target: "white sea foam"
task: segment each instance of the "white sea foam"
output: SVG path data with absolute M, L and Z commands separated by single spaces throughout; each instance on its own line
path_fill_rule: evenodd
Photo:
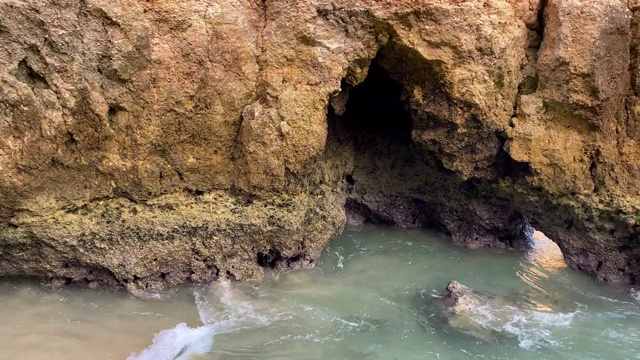
M 577 312 L 566 313 L 556 312 L 544 312 L 526 309 L 502 303 L 493 303 L 489 302 L 481 305 L 465 307 L 463 311 L 464 315 L 450 319 L 450 324 L 476 337 L 489 341 L 496 341 L 498 334 L 509 337 L 517 338 L 520 348 L 529 349 L 559 345 L 559 340 L 554 336 L 557 330 L 569 327 Z
M 544 346 L 555 346 L 559 345 L 559 341 L 553 335 L 555 331 L 569 326 L 577 312 L 567 313 L 551 313 L 535 311 L 527 314 L 519 314 L 514 317 L 502 327 L 502 330 L 517 337 L 521 348 L 528 349 L 538 348 Z
M 151 345 L 139 353 L 130 355 L 127 360 L 184 360 L 189 359 L 192 354 L 202 354 L 207 352 L 213 347 L 213 338 L 215 335 L 215 329 L 206 325 L 195 328 L 188 327 L 184 322 L 171 329 L 163 330 L 155 336 Z
M 127 360 L 186 360 L 195 354 L 205 354 L 212 349 L 215 335 L 238 331 L 245 328 L 268 325 L 270 321 L 269 317 L 256 311 L 247 294 L 228 282 L 220 282 L 205 288 L 198 289 L 194 292 L 195 300 L 200 319 L 204 325 L 193 329 L 182 323 L 171 329 L 163 330 L 155 336 L 151 345 L 139 353 L 131 355 Z
M 344 257 L 339 253 L 341 252 L 337 251 L 335 253 L 337 256 L 338 257 L 337 264 L 336 266 L 341 269 L 345 268 L 344 267 L 344 263 L 343 265 Z
M 634 288 L 630 290 L 630 294 L 633 299 L 637 302 L 640 303 L 640 288 Z
M 252 294 L 250 286 L 226 282 L 219 282 L 203 288 L 197 289 L 194 293 L 197 307 L 200 319 L 204 324 L 222 324 L 226 332 L 235 331 L 248 327 L 265 326 L 269 324 L 274 318 L 278 317 L 276 304 L 272 301 L 266 299 L 262 299 L 258 294 Z

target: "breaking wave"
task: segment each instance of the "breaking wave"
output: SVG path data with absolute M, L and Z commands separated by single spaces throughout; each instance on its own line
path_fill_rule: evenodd
M 569 327 L 574 317 L 579 312 L 565 313 L 550 313 L 534 311 L 531 314 L 515 316 L 502 327 L 502 330 L 517 337 L 520 347 L 527 349 L 538 348 L 542 346 L 556 346 L 560 345 L 560 340 L 556 333 L 559 330 Z
M 202 326 L 192 328 L 182 323 L 171 329 L 164 330 L 156 334 L 151 345 L 140 352 L 129 356 L 128 360 L 189 360 L 191 355 L 208 353 L 213 348 L 214 336 L 225 333 L 236 332 L 249 327 L 267 326 L 270 322 L 270 318 L 265 314 L 258 313 L 245 292 L 240 291 L 228 282 L 220 282 L 207 287 L 199 288 L 194 291 L 195 300 Z

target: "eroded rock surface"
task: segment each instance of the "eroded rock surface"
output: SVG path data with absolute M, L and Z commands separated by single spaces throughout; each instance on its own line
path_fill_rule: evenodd
M 576 312 L 574 303 L 567 312 L 539 312 L 520 303 L 515 299 L 511 299 L 472 289 L 454 280 L 447 285 L 444 291 L 435 298 L 436 304 L 432 317 L 443 322 L 456 331 L 487 342 L 502 342 L 517 338 L 522 346 L 526 346 L 530 339 L 539 337 L 543 341 L 549 341 L 543 334 L 548 333 L 547 329 L 560 328 L 570 323 Z
M 640 5 L 619 0 L 590 3 L 576 0 L 398 1 L 242 1 L 141 2 L 132 0 L 51 2 L 3 0 L 0 9 L 0 275 L 29 275 L 142 289 L 224 277 L 240 280 L 260 278 L 264 267 L 282 268 L 313 265 L 325 243 L 345 226 L 345 210 L 351 222 L 375 221 L 402 226 L 437 226 L 450 234 L 455 242 L 469 246 L 520 247 L 521 224 L 527 222 L 557 241 L 570 265 L 606 281 L 631 284 L 640 281 L 640 134 L 638 95 Z
M 494 342 L 498 340 L 502 334 L 500 330 L 514 316 L 522 315 L 522 311 L 514 304 L 488 293 L 482 293 L 471 289 L 455 281 L 451 281 L 447 285 L 444 291 L 440 294 L 438 299 L 442 317 L 446 324 L 459 331 L 488 342 Z

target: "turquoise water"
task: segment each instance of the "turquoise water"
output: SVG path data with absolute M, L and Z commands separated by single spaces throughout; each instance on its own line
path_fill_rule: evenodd
M 452 246 L 444 236 L 429 232 L 375 227 L 348 230 L 326 248 L 316 268 L 272 275 L 260 284 L 217 283 L 209 286 L 184 288 L 170 293 L 152 294 L 145 300 L 120 294 L 74 287 L 52 290 L 27 281 L 5 281 L 0 283 L 0 337 L 5 343 L 0 348 L 0 359 L 230 359 L 620 359 L 640 359 L 640 304 L 627 291 L 598 284 L 585 275 L 567 268 L 554 244 L 538 235 L 536 245 L 529 253 L 472 250 Z M 475 290 L 496 296 L 461 321 L 446 321 L 435 297 L 453 279 Z

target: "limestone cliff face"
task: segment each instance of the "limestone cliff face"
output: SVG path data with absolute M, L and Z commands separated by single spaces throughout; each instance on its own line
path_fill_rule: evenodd
M 607 281 L 629 283 L 640 282 L 640 50 L 640 3 L 614 0 L 587 2 L 577 0 L 295 1 L 278 0 L 180 1 L 55 1 L 2 0 L 0 10 L 0 275 L 29 275 L 126 287 L 132 291 L 224 277 L 240 280 L 259 278 L 266 267 L 312 266 L 325 243 L 340 232 L 346 220 L 382 222 L 403 226 L 436 226 L 450 233 L 455 242 L 469 246 L 518 247 L 519 225 L 526 221 L 558 242 L 569 264 Z

